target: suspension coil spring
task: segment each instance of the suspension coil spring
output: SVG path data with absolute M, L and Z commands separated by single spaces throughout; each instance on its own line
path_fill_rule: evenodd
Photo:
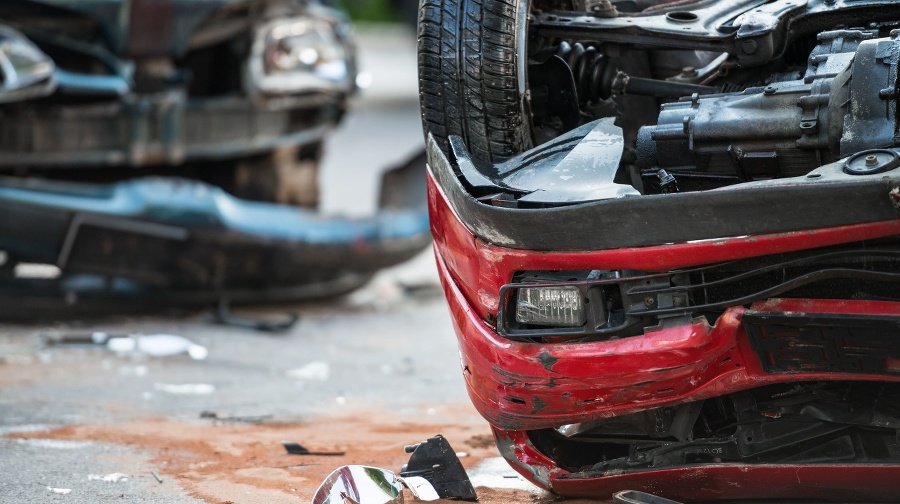
M 566 61 L 572 72 L 576 88 L 579 103 L 583 105 L 589 102 L 597 102 L 610 96 L 610 87 L 608 83 L 612 81 L 614 71 L 607 57 L 592 46 L 585 46 L 579 42 L 572 44 L 564 41 L 559 44 L 556 54 Z

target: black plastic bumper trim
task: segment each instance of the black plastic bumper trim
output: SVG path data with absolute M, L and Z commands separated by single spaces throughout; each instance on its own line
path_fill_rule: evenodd
M 891 202 L 889 192 L 900 184 L 900 169 L 884 174 L 835 180 L 810 179 L 809 184 L 751 184 L 739 189 L 647 196 L 596 201 L 550 208 L 528 209 L 498 207 L 479 202 L 466 191 L 455 172 L 453 164 L 431 137 L 428 144 L 428 164 L 437 182 L 443 189 L 451 205 L 467 228 L 481 240 L 504 247 L 540 251 L 585 251 L 661 245 L 698 240 L 782 233 L 897 220 L 898 212 Z M 833 165 L 839 171 L 841 165 L 839 161 Z

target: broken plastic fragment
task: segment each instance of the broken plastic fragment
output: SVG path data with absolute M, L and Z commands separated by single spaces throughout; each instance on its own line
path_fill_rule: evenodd
M 408 479 L 415 476 L 419 476 L 427 480 L 433 487 L 439 497 L 471 501 L 478 501 L 475 490 L 455 452 L 443 436 L 437 435 L 413 447 L 406 447 L 406 452 L 413 452 L 408 463 L 400 473 L 401 477 Z
M 125 474 L 121 473 L 111 473 L 106 475 L 90 474 L 88 476 L 88 480 L 91 481 L 95 480 L 102 481 L 110 483 L 115 483 L 121 481 L 127 481 L 129 476 Z
M 61 488 L 47 487 L 48 491 L 55 494 L 65 495 L 71 493 L 72 489 L 65 488 Z
M 216 412 L 212 411 L 204 410 L 199 415 L 200 418 L 211 419 L 221 423 L 246 423 L 259 424 L 267 421 L 273 418 L 273 414 L 239 416 L 219 416 Z
M 288 454 L 297 455 L 306 455 L 329 456 L 340 456 L 346 453 L 343 451 L 316 451 L 318 452 L 311 451 L 298 443 L 287 441 L 281 441 Z
M 471 484 L 475 487 L 482 487 L 496 489 L 510 489 L 519 490 L 535 494 L 543 494 L 544 490 L 541 489 L 514 472 L 504 458 L 499 456 L 485 459 L 468 471 Z
M 312 504 L 342 504 L 346 503 L 367 504 L 403 504 L 402 486 L 396 474 L 388 470 L 372 467 L 353 465 L 336 468 L 324 481 L 317 490 L 312 500 Z
M 354 465 L 340 467 L 332 472 L 323 482 L 318 489 L 313 499 L 312 504 L 354 503 L 359 504 L 403 504 L 402 486 L 406 486 L 417 499 L 424 501 L 434 501 L 441 498 L 431 483 L 426 479 L 420 476 L 400 477 L 391 471 L 379 468 Z
M 398 478 L 413 494 L 417 499 L 424 501 L 432 501 L 440 499 L 440 497 L 431 483 L 426 479 L 420 476 L 411 476 L 406 478 L 400 477 Z
M 122 337 L 111 337 L 106 341 L 107 347 L 112 351 L 119 353 L 138 352 L 155 357 L 162 357 L 186 353 L 195 360 L 204 360 L 208 355 L 208 350 L 204 347 L 193 342 L 181 336 L 169 334 L 155 334 L 151 335 L 133 335 Z

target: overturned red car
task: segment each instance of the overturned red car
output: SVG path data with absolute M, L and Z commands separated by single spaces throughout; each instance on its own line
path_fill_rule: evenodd
M 900 501 L 900 110 L 900 3 L 883 1 L 813 0 L 666 1 L 423 0 L 419 26 L 420 97 L 428 145 L 430 214 L 439 270 L 459 340 L 461 365 L 472 401 L 494 429 L 499 450 L 516 470 L 542 487 L 566 496 L 606 497 L 629 488 L 680 500 L 783 499 L 884 502 Z

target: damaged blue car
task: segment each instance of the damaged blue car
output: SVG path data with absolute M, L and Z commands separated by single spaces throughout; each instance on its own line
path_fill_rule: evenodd
M 344 13 L 323 0 L 10 0 L 0 3 L 0 295 L 34 300 L 63 298 L 70 304 L 86 300 L 158 299 L 167 302 L 205 301 L 227 297 L 232 300 L 298 299 L 334 295 L 361 286 L 376 270 L 408 259 L 430 243 L 424 197 L 424 157 L 418 157 L 383 175 L 380 212 L 366 219 L 331 217 L 318 213 L 318 165 L 325 136 L 339 122 L 356 87 L 355 50 Z M 40 278 L 21 278 L 19 264 L 51 265 L 57 273 Z

